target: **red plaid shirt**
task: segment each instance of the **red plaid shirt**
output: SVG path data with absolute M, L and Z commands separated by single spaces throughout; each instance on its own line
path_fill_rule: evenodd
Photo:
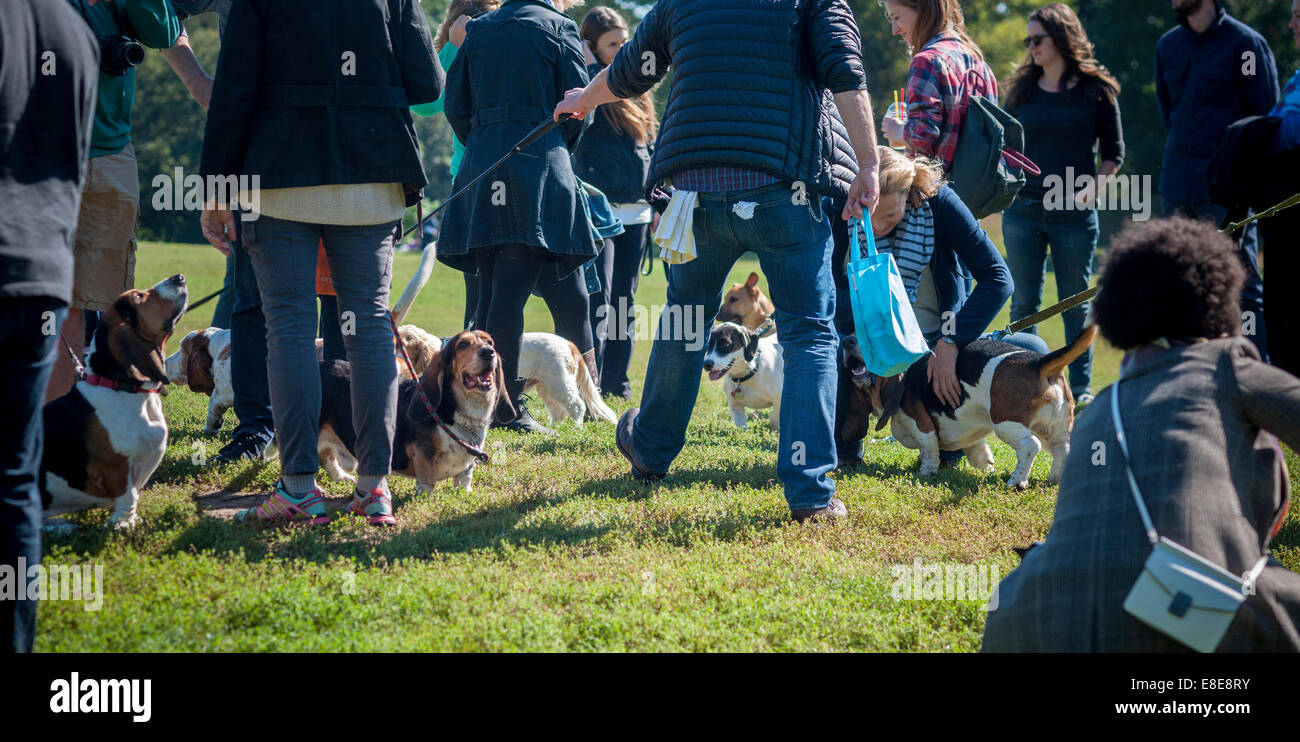
M 907 114 L 904 137 L 910 153 L 926 155 L 941 160 L 946 170 L 951 169 L 960 132 L 969 104 L 969 95 L 980 95 L 996 103 L 998 98 L 996 80 L 988 65 L 968 51 L 955 34 L 944 31 L 934 37 L 912 58 L 905 97 Z

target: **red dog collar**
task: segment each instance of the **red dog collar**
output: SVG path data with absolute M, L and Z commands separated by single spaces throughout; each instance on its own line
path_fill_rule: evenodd
M 83 380 L 90 385 L 103 387 L 114 390 L 132 393 L 159 393 L 160 389 L 146 389 L 142 387 L 142 384 L 134 382 L 113 380 L 94 374 L 87 374 Z

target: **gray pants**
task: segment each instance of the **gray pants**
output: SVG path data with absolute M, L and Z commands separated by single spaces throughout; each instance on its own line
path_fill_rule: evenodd
M 254 222 L 243 222 L 246 248 L 251 258 L 262 299 L 262 310 L 266 319 L 270 396 L 284 475 L 315 474 L 319 466 L 317 443 L 321 403 L 320 379 L 314 344 L 317 326 L 315 281 L 318 245 L 322 239 L 337 295 L 344 341 L 352 366 L 352 404 L 359 475 L 386 475 L 390 471 L 396 415 L 397 379 L 389 306 L 393 253 L 398 223 L 363 226 L 319 225 L 262 217 Z

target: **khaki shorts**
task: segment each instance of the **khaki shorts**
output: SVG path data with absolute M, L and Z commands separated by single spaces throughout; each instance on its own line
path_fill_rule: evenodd
M 139 203 L 139 181 L 133 147 L 129 144 L 122 152 L 90 159 L 74 241 L 74 283 L 70 308 L 97 311 L 105 310 L 125 291 L 134 286 L 136 242 L 135 237 Z

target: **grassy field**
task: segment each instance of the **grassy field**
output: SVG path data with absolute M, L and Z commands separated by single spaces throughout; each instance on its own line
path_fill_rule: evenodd
M 345 517 L 320 530 L 261 530 L 219 516 L 230 508 L 255 504 L 278 476 L 278 462 L 215 467 L 201 463 L 224 443 L 234 423 L 232 412 L 221 435 L 202 437 L 207 398 L 179 388 L 164 399 L 172 439 L 164 462 L 141 500 L 141 525 L 125 533 L 105 528 L 106 510 L 73 516 L 83 527 L 66 536 L 46 537 L 46 563 L 101 563 L 106 585 L 102 610 L 90 613 L 74 602 L 42 602 L 38 651 L 424 651 L 428 650 L 729 651 L 972 651 L 978 649 L 985 615 L 978 600 L 894 600 L 890 566 L 922 561 L 987 565 L 1005 574 L 1018 563 L 1012 548 L 1043 537 L 1050 524 L 1057 489 L 1045 482 L 1051 458 L 1040 455 L 1028 490 L 1008 493 L 1003 484 L 1015 462 L 1011 449 L 992 438 L 998 472 L 987 476 L 966 469 L 917 478 L 915 452 L 877 438 L 866 445 L 864 468 L 834 475 L 851 517 L 847 524 L 823 527 L 792 526 L 775 472 L 776 436 L 764 418 L 742 433 L 730 423 L 720 385 L 704 381 L 684 450 L 669 478 L 655 486 L 634 483 L 614 445 L 612 425 L 560 423 L 556 437 L 491 434 L 494 462 L 476 473 L 474 492 L 465 494 L 447 482 L 430 493 L 416 494 L 410 479 L 392 481 L 400 527 L 382 531 Z M 185 272 L 196 299 L 220 287 L 223 259 L 208 246 L 144 244 L 139 255 L 136 285 L 147 286 L 172 273 Z M 460 275 L 440 265 L 407 320 L 443 336 L 459 329 L 464 295 Z M 1277 542 L 1279 557 L 1292 569 L 1300 569 L 1300 518 L 1295 509 Z M 1115 379 L 1119 354 L 1103 344 L 1097 350 L 1095 390 Z M 662 269 L 641 283 L 638 302 L 661 305 L 665 287 Z M 184 318 L 170 346 L 186 331 L 207 326 L 211 303 Z M 528 307 L 528 329 L 553 328 L 545 306 L 535 298 Z M 633 379 L 639 395 L 651 344 L 640 342 L 633 360 Z M 394 285 L 403 286 L 417 265 L 414 254 L 396 259 Z M 1052 348 L 1063 344 L 1059 317 L 1041 328 Z M 348 487 L 328 484 L 321 480 L 341 505 Z M 740 281 L 757 263 L 739 263 L 732 278 Z M 1300 461 L 1287 452 L 1293 479 L 1300 474 Z M 1055 301 L 1055 285 L 1049 273 L 1046 303 Z M 1006 324 L 1006 308 L 993 326 Z

